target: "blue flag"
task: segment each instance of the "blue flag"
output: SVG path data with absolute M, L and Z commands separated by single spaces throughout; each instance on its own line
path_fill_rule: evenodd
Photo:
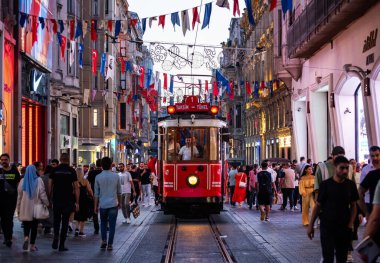
M 291 0 L 281 0 L 283 14 L 285 15 L 288 10 L 291 12 L 292 12 L 293 6 L 293 1 Z
M 152 71 L 151 69 L 147 69 L 146 72 L 147 77 L 146 78 L 146 88 L 149 89 L 150 83 L 152 76 Z
M 41 29 L 44 29 L 45 27 L 45 19 L 43 17 L 39 17 L 38 19 L 41 25 Z
M 83 21 L 77 20 L 77 25 L 75 33 L 75 39 L 83 35 L 83 31 L 82 22 Z
M 79 58 L 78 57 L 79 65 L 79 66 L 82 70 L 83 66 L 83 56 L 84 44 L 79 44 L 78 50 L 78 54 Z
M 210 20 L 211 16 L 212 8 L 212 4 L 211 2 L 205 5 L 204 21 L 203 19 L 202 29 L 204 29 L 206 26 L 209 27 Z
M 24 13 L 20 13 L 20 26 L 23 27 L 24 27 L 26 21 L 27 15 Z
M 58 20 L 59 26 L 60 26 L 60 30 L 59 30 L 61 34 L 64 30 L 64 24 L 63 20 Z
M 172 93 L 174 92 L 174 77 L 172 74 L 170 77 L 170 81 L 169 92 Z
M 57 32 L 57 38 L 59 46 L 61 46 L 62 39 L 61 34 L 60 32 Z
M 248 19 L 251 25 L 254 26 L 255 26 L 255 23 L 253 15 L 252 5 L 251 0 L 245 0 L 245 2 L 247 9 Z
M 101 60 L 101 66 L 100 71 L 102 76 L 105 76 L 105 72 L 106 58 L 107 54 L 106 56 L 106 52 L 105 51 L 102 55 Z
M 221 83 L 222 87 L 226 87 L 229 91 L 229 82 L 222 74 L 219 70 L 216 70 L 216 81 L 219 83 Z
M 254 94 L 257 98 L 259 95 L 259 83 L 260 82 L 256 81 L 254 83 Z
M 115 38 L 117 38 L 120 33 L 121 29 L 121 22 L 120 20 L 116 20 L 115 25 Z
M 132 62 L 130 61 L 126 61 L 126 71 L 129 72 L 127 71 L 132 72 L 133 68 L 132 67 Z
M 145 33 L 146 29 L 146 18 L 143 18 L 142 21 L 142 25 L 143 33 Z
M 172 13 L 171 16 L 171 21 L 173 25 L 175 31 L 175 25 L 181 26 L 180 25 L 180 20 L 178 12 L 174 12 L 176 13 Z

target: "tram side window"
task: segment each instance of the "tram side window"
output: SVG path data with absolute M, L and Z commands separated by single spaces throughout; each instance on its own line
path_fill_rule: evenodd
M 210 161 L 216 161 L 219 159 L 218 156 L 219 149 L 218 144 L 218 128 L 210 128 Z
M 180 148 L 180 145 L 177 140 L 176 135 L 176 129 L 174 128 L 168 128 L 167 133 L 167 161 L 171 162 L 172 161 L 176 161 L 177 154 Z

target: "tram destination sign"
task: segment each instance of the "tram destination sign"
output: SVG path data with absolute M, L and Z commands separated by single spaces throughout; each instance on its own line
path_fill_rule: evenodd
M 190 96 L 186 98 L 184 103 L 176 103 L 175 106 L 176 112 L 209 112 L 210 110 L 210 104 L 208 103 L 199 103 L 198 97 L 196 96 Z

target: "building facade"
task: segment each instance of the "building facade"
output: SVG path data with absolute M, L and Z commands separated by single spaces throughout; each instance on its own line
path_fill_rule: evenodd
M 380 22 L 378 15 L 380 11 L 380 3 L 376 1 L 325 1 L 296 1 L 294 16 L 287 15 L 282 30 L 287 33 L 287 38 L 283 38 L 285 67 L 289 64 L 293 64 L 292 84 L 293 88 L 292 104 L 294 124 L 295 143 L 297 156 L 307 156 L 316 162 L 325 160 L 330 154 L 333 146 L 340 145 L 344 147 L 348 158 L 354 158 L 360 162 L 366 162 L 368 158 L 368 146 L 380 144 L 380 132 L 378 128 L 380 123 L 379 109 L 380 97 L 380 46 L 377 39 Z
M 272 158 L 284 158 L 289 160 L 294 157 L 293 140 L 293 132 L 291 102 L 291 75 L 281 67 L 281 49 L 277 48 L 279 47 L 282 39 L 278 36 L 279 32 L 278 27 L 281 23 L 282 19 L 281 14 L 275 11 L 269 12 L 269 6 L 260 1 L 252 2 L 252 6 L 256 24 L 253 26 L 249 24 L 247 13 L 244 13 L 241 24 L 244 36 L 244 46 L 246 49 L 246 54 L 242 62 L 244 79 L 252 86 L 252 93 L 246 96 L 245 106 L 246 122 L 245 137 L 246 159 L 248 164 L 260 163 L 262 160 Z

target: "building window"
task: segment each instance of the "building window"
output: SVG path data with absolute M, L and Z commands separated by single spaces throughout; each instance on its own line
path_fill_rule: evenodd
M 98 16 L 99 12 L 98 5 L 98 0 L 93 0 L 92 3 L 92 8 L 93 16 Z
M 98 109 L 93 109 L 93 125 L 94 127 L 98 127 Z
M 68 7 L 67 11 L 68 9 L 68 13 L 73 14 L 74 14 L 74 8 L 75 10 L 73 0 L 67 0 Z
M 109 8 L 110 4 L 109 6 L 109 0 L 105 0 L 105 13 L 106 15 L 109 14 Z
M 62 115 L 60 117 L 60 131 L 61 135 L 70 135 L 70 116 Z
M 74 117 L 72 119 L 72 136 L 77 137 L 78 137 L 77 134 L 77 119 L 78 118 Z

